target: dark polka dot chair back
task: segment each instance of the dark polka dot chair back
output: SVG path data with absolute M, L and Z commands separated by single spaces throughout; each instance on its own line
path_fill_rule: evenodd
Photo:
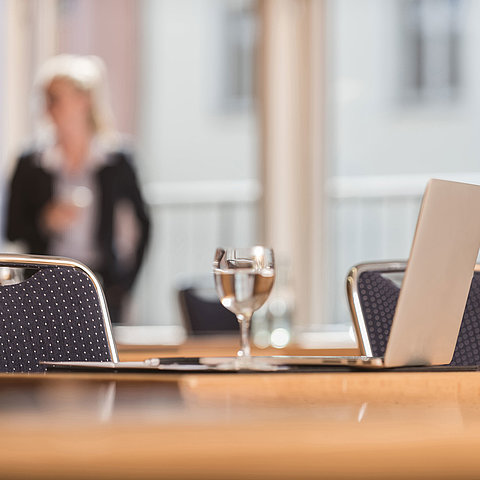
M 390 275 L 405 271 L 406 264 L 402 262 L 387 263 L 381 264 L 377 263 L 370 266 L 366 264 L 357 266 L 356 285 L 352 285 L 352 276 L 347 277 L 347 294 L 352 315 L 355 325 L 360 348 L 364 355 L 379 357 L 384 356 L 400 290 L 399 284 L 392 279 Z M 456 366 L 465 366 L 480 365 L 480 271 L 475 271 L 473 278 L 452 361 L 449 365 Z
M 93 275 L 80 264 L 69 260 L 51 257 L 25 256 L 12 256 L 0 255 L 0 266 L 23 266 L 38 269 L 32 276 L 16 284 L 0 286 L 0 372 L 38 372 L 47 370 L 40 361 L 118 361 L 115 345 L 112 337 L 110 320 L 101 288 Z

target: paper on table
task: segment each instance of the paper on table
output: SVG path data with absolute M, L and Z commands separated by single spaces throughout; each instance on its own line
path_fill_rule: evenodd
M 84 370 L 95 371 L 110 370 L 153 371 L 157 370 L 164 371 L 202 371 L 211 370 L 212 367 L 207 365 L 174 363 L 155 363 L 150 361 L 124 362 L 80 362 L 76 361 L 54 362 L 39 362 L 51 369 Z

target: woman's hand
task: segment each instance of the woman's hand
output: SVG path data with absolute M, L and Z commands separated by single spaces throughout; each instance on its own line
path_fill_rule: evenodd
M 80 208 L 71 203 L 55 201 L 57 202 L 51 202 L 44 208 L 42 216 L 43 222 L 43 227 L 47 229 L 50 233 L 58 234 L 62 233 L 69 229 L 76 219 Z

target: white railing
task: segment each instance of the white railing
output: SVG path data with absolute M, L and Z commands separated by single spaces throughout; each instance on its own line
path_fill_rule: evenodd
M 250 203 L 258 201 L 261 195 L 261 186 L 258 181 L 250 179 L 245 180 L 225 181 L 224 180 L 210 181 L 168 182 L 163 183 L 159 182 L 145 185 L 144 192 L 147 202 L 153 207 L 163 207 L 176 205 L 185 206 L 212 204 L 216 205 L 231 204 L 241 204 Z
M 345 199 L 390 198 L 398 198 L 417 197 L 422 195 L 427 183 L 429 179 L 434 178 L 478 184 L 480 184 L 480 173 L 474 172 L 456 172 L 454 173 L 443 173 L 392 175 L 362 176 L 349 176 L 331 177 L 327 182 L 326 188 L 327 196 L 332 199 L 341 200 Z
M 249 244 L 256 240 L 258 202 L 261 196 L 261 187 L 259 181 L 249 179 L 230 181 L 169 182 L 148 184 L 143 187 L 146 200 L 149 205 L 152 219 L 152 236 L 148 253 L 141 275 L 138 281 L 133 303 L 132 322 L 150 325 L 173 325 L 181 323 L 176 293 L 176 284 L 187 279 L 209 274 L 215 248 L 220 245 Z
M 147 259 L 137 286 L 134 317 L 136 323 L 174 325 L 180 322 L 175 286 L 182 277 L 193 277 L 210 272 L 212 255 L 216 245 L 250 243 L 256 241 L 258 203 L 262 195 L 260 183 L 255 180 L 164 183 L 145 185 L 144 192 L 151 209 L 153 224 L 152 239 Z M 373 260 L 404 259 L 408 257 L 422 195 L 429 178 L 439 178 L 480 184 L 480 173 L 465 173 L 445 174 L 432 174 L 377 176 L 335 177 L 326 183 L 326 197 L 329 219 L 326 235 L 328 239 L 326 297 L 328 322 L 346 324 L 350 322 L 345 299 L 344 280 L 349 268 L 356 263 Z
M 329 214 L 328 228 L 327 279 L 327 317 L 338 323 L 350 323 L 350 317 L 345 299 L 345 278 L 352 265 L 366 261 L 404 259 L 408 258 L 422 196 L 429 178 L 436 178 L 480 184 L 480 174 L 475 172 L 466 173 L 447 173 L 408 175 L 338 177 L 331 178 L 327 183 L 326 190 Z

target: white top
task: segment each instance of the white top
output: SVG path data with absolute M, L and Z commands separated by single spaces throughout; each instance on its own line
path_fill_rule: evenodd
M 57 146 L 47 147 L 42 156 L 41 161 L 43 167 L 55 174 L 55 181 L 53 187 L 53 200 L 70 203 L 76 207 L 78 213 L 76 219 L 68 230 L 60 234 L 54 235 L 50 242 L 48 254 L 52 255 L 63 256 L 75 259 L 85 264 L 94 270 L 98 267 L 99 261 L 96 240 L 98 222 L 99 202 L 99 193 L 95 175 L 99 168 L 106 162 L 107 154 L 94 139 L 91 144 L 87 159 L 82 170 L 74 173 L 65 171 L 65 160 L 61 149 Z

